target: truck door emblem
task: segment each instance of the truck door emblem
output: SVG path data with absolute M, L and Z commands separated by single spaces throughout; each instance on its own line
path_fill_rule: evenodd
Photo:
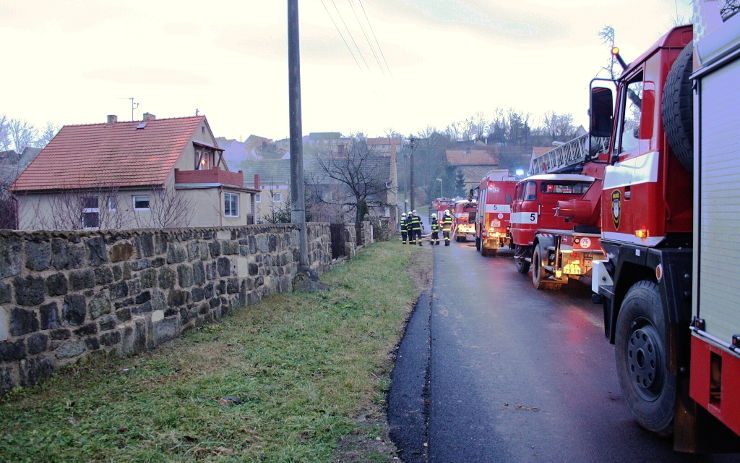
M 620 190 L 614 190 L 611 195 L 612 203 L 612 217 L 615 228 L 618 230 L 620 225 L 621 211 L 621 194 Z

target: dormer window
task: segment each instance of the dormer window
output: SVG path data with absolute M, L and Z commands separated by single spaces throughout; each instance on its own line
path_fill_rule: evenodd
M 195 163 L 194 170 L 207 170 L 212 168 L 214 164 L 215 153 L 207 148 L 197 148 L 195 152 Z

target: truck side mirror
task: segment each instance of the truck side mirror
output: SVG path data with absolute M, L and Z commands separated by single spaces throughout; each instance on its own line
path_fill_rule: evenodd
M 603 87 L 595 87 L 591 89 L 590 108 L 590 135 L 594 137 L 610 137 L 612 129 L 613 105 L 612 93 L 611 89 Z

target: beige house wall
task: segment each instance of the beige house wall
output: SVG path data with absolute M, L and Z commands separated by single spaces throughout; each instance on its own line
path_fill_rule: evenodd
M 195 148 L 192 141 L 199 141 L 209 145 L 216 146 L 217 142 L 210 129 L 204 120 L 198 129 L 196 129 L 192 138 L 186 145 L 174 167 L 180 170 L 195 170 Z
M 290 196 L 290 188 L 286 185 L 261 185 L 260 202 L 255 203 L 257 211 L 256 218 L 258 222 L 265 223 L 270 216 L 272 216 L 273 212 L 285 208 Z M 280 193 L 281 197 L 281 201 L 274 201 L 273 197 L 273 193 Z
M 180 189 L 178 191 L 190 204 L 193 211 L 190 226 L 197 227 L 230 226 L 247 225 L 247 216 L 251 213 L 250 200 L 250 194 L 226 187 L 213 187 L 215 188 L 191 189 Z M 225 203 L 225 193 L 233 193 L 239 195 L 239 213 L 238 217 L 228 217 L 224 215 Z

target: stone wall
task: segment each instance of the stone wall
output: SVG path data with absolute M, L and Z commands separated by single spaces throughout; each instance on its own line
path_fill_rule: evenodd
M 157 230 L 54 232 L 26 232 L 0 231 L 0 393 L 15 387 L 35 385 L 49 376 L 55 369 L 96 352 L 112 352 L 124 355 L 148 350 L 180 334 L 183 330 L 219 319 L 230 311 L 258 301 L 269 294 L 291 290 L 298 259 L 298 230 L 292 225 L 253 225 L 239 227 Z M 331 238 L 328 224 L 311 223 L 308 229 L 310 266 L 320 274 L 331 266 Z

